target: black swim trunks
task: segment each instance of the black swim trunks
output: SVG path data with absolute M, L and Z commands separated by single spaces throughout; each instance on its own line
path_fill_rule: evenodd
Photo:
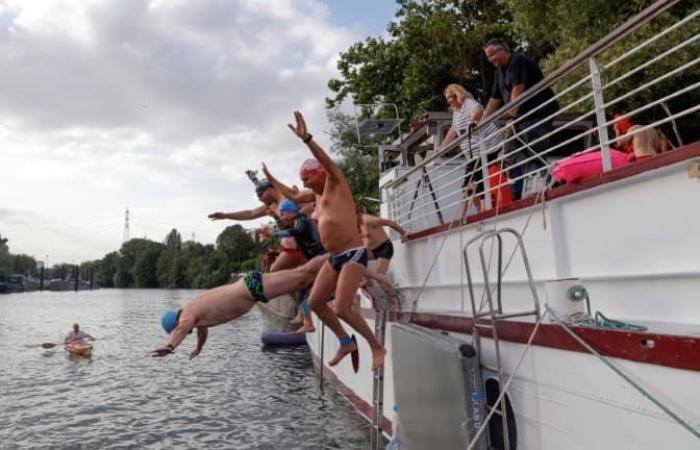
M 393 257 L 394 251 L 393 245 L 391 240 L 387 239 L 383 243 L 371 250 L 375 258 L 383 258 L 389 260 Z
M 364 247 L 359 247 L 348 250 L 338 255 L 332 255 L 329 262 L 335 271 L 340 272 L 342 266 L 349 262 L 351 262 L 362 266 L 366 268 L 368 261 L 368 253 L 367 248 L 363 246 Z
M 262 273 L 259 271 L 252 271 L 246 273 L 244 277 L 244 282 L 255 302 L 260 302 L 265 303 L 268 301 L 264 294 L 263 290 Z

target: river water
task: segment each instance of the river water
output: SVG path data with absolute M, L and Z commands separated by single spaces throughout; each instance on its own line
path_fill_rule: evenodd
M 257 308 L 238 320 L 210 329 L 209 339 L 200 356 L 189 362 L 187 355 L 195 343 L 194 333 L 171 355 L 162 359 L 149 357 L 149 351 L 168 342 L 158 318 L 164 309 L 179 306 L 202 291 L 182 290 L 105 290 L 96 291 L 23 293 L 0 296 L 0 449 L 13 449 L 367 449 L 369 440 L 369 426 L 327 381 L 323 390 L 306 346 L 272 351 L 262 349 L 260 342 L 263 320 Z M 92 359 L 71 359 L 60 345 L 51 350 L 42 349 L 39 344 L 45 342 L 60 342 L 76 320 L 82 329 L 96 338 Z

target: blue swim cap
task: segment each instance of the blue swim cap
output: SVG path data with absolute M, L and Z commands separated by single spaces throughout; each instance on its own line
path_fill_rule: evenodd
M 163 329 L 169 334 L 176 328 L 179 314 L 179 310 L 170 309 L 166 311 L 161 318 L 161 324 Z
M 291 200 L 287 199 L 284 199 L 280 204 L 278 208 L 278 212 L 281 213 L 285 212 L 286 213 L 298 213 L 299 209 L 296 203 Z

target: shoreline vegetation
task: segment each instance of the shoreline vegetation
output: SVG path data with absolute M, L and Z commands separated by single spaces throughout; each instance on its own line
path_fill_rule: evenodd
M 103 288 L 178 288 L 208 289 L 229 282 L 231 274 L 259 268 L 261 258 L 269 246 L 269 242 L 256 242 L 241 225 L 236 224 L 225 228 L 218 236 L 215 244 L 204 244 L 190 240 L 183 242 L 180 233 L 173 228 L 162 242 L 138 238 L 124 242 L 118 251 L 110 252 L 101 259 L 83 262 L 78 265 L 79 278 L 87 281 L 92 274 L 96 285 Z M 37 290 L 39 284 L 30 280 L 41 278 L 40 262 L 30 255 L 14 255 L 10 253 L 8 238 L 0 237 L 0 280 L 11 274 L 27 275 L 27 290 Z M 60 263 L 44 270 L 45 287 L 50 279 L 67 279 L 74 277 L 76 264 Z

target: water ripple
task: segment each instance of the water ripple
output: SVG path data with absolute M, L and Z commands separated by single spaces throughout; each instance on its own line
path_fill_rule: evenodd
M 205 350 L 192 362 L 186 357 L 195 340 L 189 337 L 176 354 L 164 359 L 149 358 L 148 351 L 166 341 L 157 321 L 162 309 L 176 306 L 196 295 L 197 291 L 126 290 L 103 290 L 94 292 L 32 293 L 0 296 L 0 439 L 2 449 L 213 449 L 367 449 L 369 427 L 339 395 L 330 389 L 321 392 L 307 348 L 272 349 L 261 347 L 259 337 L 263 324 L 257 309 L 240 320 L 212 329 Z M 59 342 L 75 320 L 97 338 L 93 359 L 68 358 L 60 345 L 48 351 L 39 347 L 42 342 Z

